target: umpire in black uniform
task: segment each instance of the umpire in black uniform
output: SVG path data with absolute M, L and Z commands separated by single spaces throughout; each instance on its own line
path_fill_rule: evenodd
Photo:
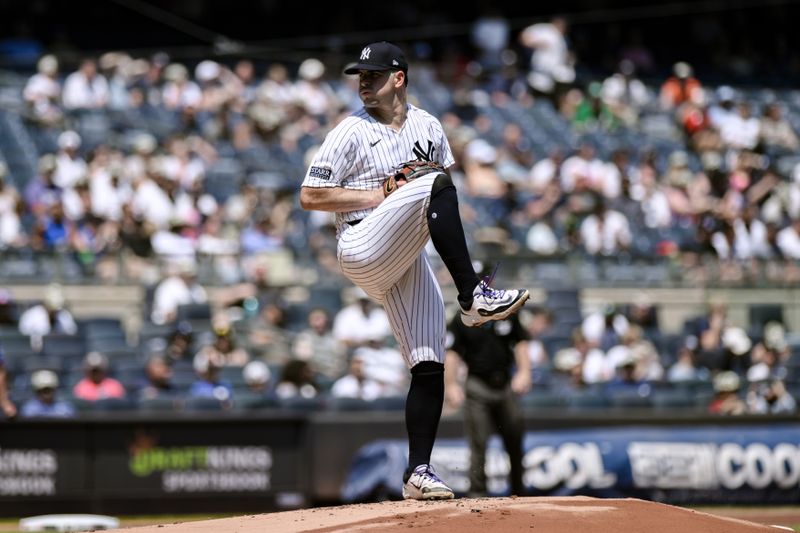
M 510 493 L 514 495 L 524 494 L 522 458 L 523 418 L 516 396 L 529 392 L 531 385 L 531 367 L 527 348 L 528 334 L 516 315 L 475 328 L 465 327 L 457 315 L 451 321 L 448 329 L 447 356 L 445 367 L 446 397 L 452 407 L 463 405 L 463 413 L 470 450 L 470 496 L 485 496 L 487 492 L 487 481 L 485 467 L 488 439 L 495 433 L 499 433 L 510 460 Z M 460 377 L 465 365 L 467 374 L 462 388 Z

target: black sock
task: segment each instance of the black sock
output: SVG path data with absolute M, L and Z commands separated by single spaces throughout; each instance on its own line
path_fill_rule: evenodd
M 438 190 L 431 198 L 427 216 L 429 230 L 433 245 L 442 259 L 452 277 L 458 292 L 458 300 L 462 307 L 468 308 L 472 302 L 472 293 L 480 280 L 474 270 L 467 246 L 464 232 L 459 213 L 457 193 L 455 186 L 448 186 Z
M 414 366 L 411 370 L 412 377 L 405 408 L 406 427 L 409 441 L 409 462 L 404 478 L 405 483 L 416 466 L 429 463 L 441 415 L 444 398 L 444 365 L 440 363 L 431 361 L 424 361 Z

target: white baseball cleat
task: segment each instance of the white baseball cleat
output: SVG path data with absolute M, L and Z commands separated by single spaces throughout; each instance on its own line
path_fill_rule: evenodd
M 403 499 L 428 500 L 441 500 L 454 498 L 454 493 L 438 476 L 431 465 L 427 464 L 423 464 L 416 467 L 408 480 L 404 484 L 402 490 Z
M 529 298 L 529 291 L 525 289 L 514 289 L 508 290 L 494 289 L 489 286 L 486 280 L 481 280 L 473 292 L 473 302 L 469 310 L 461 309 L 461 320 L 466 326 L 476 327 L 493 320 L 502 320 L 520 309 Z

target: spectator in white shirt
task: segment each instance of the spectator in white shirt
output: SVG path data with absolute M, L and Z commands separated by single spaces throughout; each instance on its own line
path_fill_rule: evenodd
M 779 231 L 777 235 L 777 244 L 784 257 L 788 259 L 800 260 L 800 218 L 796 218 L 792 220 L 791 224 Z
M 316 58 L 309 58 L 302 62 L 298 70 L 299 79 L 295 85 L 295 102 L 300 104 L 310 116 L 323 118 L 330 113 L 335 113 L 338 109 L 338 100 L 335 92 L 331 86 L 324 78 L 326 70 L 324 64 Z
M 596 194 L 594 212 L 584 219 L 580 226 L 580 241 L 586 252 L 592 255 L 599 255 L 612 256 L 630 247 L 632 239 L 629 223 L 626 217 L 618 211 L 607 209 L 604 199 Z
M 729 86 L 724 85 L 717 88 L 716 93 L 716 103 L 709 104 L 707 113 L 711 125 L 718 130 L 721 130 L 728 119 L 736 115 L 736 111 L 735 107 L 736 101 L 736 94 L 733 88 Z
M 62 101 L 65 109 L 98 109 L 105 108 L 108 102 L 109 90 L 107 79 L 97 72 L 97 66 L 95 60 L 91 58 L 86 58 L 81 63 L 78 71 L 71 74 L 66 78 L 62 95 Z
M 528 185 L 533 193 L 540 194 L 553 182 L 559 183 L 561 167 L 564 160 L 564 154 L 560 147 L 555 147 L 549 152 L 547 157 L 542 159 L 534 164 L 529 171 Z
M 672 213 L 667 195 L 662 184 L 660 184 L 653 169 L 649 167 L 643 167 L 639 173 L 637 182 L 632 184 L 630 190 L 630 197 L 639 204 L 645 225 L 649 228 L 669 228 L 672 222 Z
M 335 381 L 331 389 L 331 396 L 335 398 L 356 398 L 371 401 L 376 399 L 382 395 L 382 386 L 376 381 L 365 376 L 365 354 L 359 353 L 353 355 L 350 361 L 349 369 L 347 373 Z
M 285 65 L 281 63 L 273 63 L 268 68 L 263 81 L 259 85 L 256 94 L 257 101 L 280 108 L 288 108 L 295 100 L 295 89 L 294 85 L 289 78 L 289 72 Z
M 639 112 L 650 101 L 650 94 L 642 81 L 635 77 L 635 67 L 632 61 L 625 59 L 620 62 L 617 72 L 605 79 L 602 84 L 601 93 L 602 100 L 606 103 L 615 115 L 628 125 L 633 126 L 638 122 Z
M 758 118 L 752 116 L 750 107 L 748 103 L 741 101 L 736 108 L 736 112 L 732 113 L 728 118 L 721 123 L 719 127 L 721 139 L 725 146 L 735 150 L 751 150 L 755 148 L 759 140 L 760 127 L 760 123 Z
M 387 336 L 378 333 L 371 337 L 366 338 L 364 343 L 353 351 L 353 357 L 361 358 L 364 362 L 364 373 L 365 377 L 378 383 L 381 387 L 381 395 L 390 396 L 405 395 L 410 377 L 407 364 L 399 350 L 386 344 Z
M 353 291 L 356 301 L 342 308 L 334 317 L 333 330 L 334 337 L 348 348 L 352 349 L 367 344 L 371 339 L 384 338 L 392 335 L 388 318 L 384 310 L 370 299 L 363 290 L 354 287 Z
M 800 148 L 800 139 L 791 124 L 784 115 L 784 110 L 782 106 L 776 102 L 772 102 L 764 107 L 760 121 L 760 141 L 768 148 L 779 154 L 784 154 L 797 152 Z
M 15 187 L 7 182 L 8 169 L 4 162 L 0 162 L 0 248 L 17 247 L 25 244 L 26 240 L 19 215 L 21 203 L 21 199 L 19 193 Z
M 30 337 L 32 346 L 40 349 L 43 336 L 53 333 L 59 333 L 73 335 L 77 333 L 77 325 L 71 313 L 65 306 L 66 302 L 60 284 L 51 284 L 47 289 L 43 303 L 35 305 L 24 312 L 20 317 L 18 328 L 21 333 Z
M 196 273 L 196 266 L 193 260 L 186 260 L 176 261 L 171 265 L 169 275 L 161 281 L 155 289 L 151 321 L 156 324 L 166 324 L 175 320 L 178 306 L 194 303 L 202 303 L 207 302 L 207 294 L 204 288 L 197 282 Z
M 177 222 L 187 225 L 193 225 L 200 220 L 192 199 L 189 195 L 180 189 L 177 183 L 165 176 L 159 160 L 153 160 L 147 177 L 134 183 L 134 191 L 132 201 L 134 214 L 141 217 L 158 229 L 163 230 L 169 229 L 170 225 Z
M 589 384 L 608 382 L 614 375 L 615 369 L 607 357 L 605 352 L 589 342 L 580 330 L 580 328 L 576 328 L 573 332 L 571 338 L 571 348 L 574 348 L 580 356 L 581 360 L 581 371 L 584 383 Z
M 557 97 L 559 92 L 559 86 L 571 84 L 575 80 L 574 57 L 569 48 L 566 36 L 568 25 L 566 19 L 562 17 L 554 17 L 551 21 L 528 26 L 520 33 L 520 41 L 523 46 L 532 50 L 528 82 L 534 91 L 548 96 Z
M 564 192 L 597 191 L 609 198 L 619 194 L 620 186 L 619 172 L 610 172 L 612 165 L 608 165 L 596 156 L 595 148 L 591 143 L 585 142 L 580 145 L 578 152 L 565 160 L 561 168 L 561 184 Z
M 91 166 L 89 182 L 91 198 L 92 214 L 107 220 L 118 222 L 122 220 L 122 206 L 130 200 L 132 192 L 127 184 L 123 185 L 121 182 L 122 166 L 114 165 Z
M 81 138 L 75 131 L 67 130 L 60 134 L 57 141 L 59 148 L 56 159 L 56 167 L 53 179 L 54 184 L 63 189 L 72 188 L 77 182 L 86 178 L 87 174 L 87 165 L 84 159 L 79 155 L 78 151 L 81 145 Z
M 164 173 L 173 180 L 178 182 L 184 190 L 190 191 L 200 187 L 205 175 L 205 165 L 202 159 L 192 152 L 186 139 L 181 137 L 175 137 L 166 142 L 167 154 L 161 158 L 161 165 Z
M 734 249 L 739 259 L 767 259 L 773 256 L 768 240 L 767 233 L 767 228 L 763 221 L 759 219 L 758 214 L 759 209 L 757 205 L 750 204 L 745 207 L 740 216 L 733 221 L 734 239 Z
M 202 101 L 202 92 L 200 88 L 194 81 L 190 80 L 188 70 L 184 65 L 177 63 L 172 63 L 164 69 L 164 77 L 167 81 L 163 89 L 162 100 L 165 107 L 171 110 L 182 110 L 187 108 L 198 109 Z
M 617 306 L 613 305 L 606 305 L 603 309 L 594 311 L 585 316 L 581 324 L 580 329 L 582 335 L 586 342 L 593 347 L 599 347 L 605 351 L 618 344 L 622 338 L 626 335 L 630 326 L 630 322 Z
M 61 98 L 61 85 L 58 79 L 58 61 L 54 55 L 45 55 L 37 62 L 37 73 L 28 80 L 23 90 L 23 97 L 36 119 L 40 121 L 45 125 L 54 125 L 62 119 L 63 114 L 59 106 Z

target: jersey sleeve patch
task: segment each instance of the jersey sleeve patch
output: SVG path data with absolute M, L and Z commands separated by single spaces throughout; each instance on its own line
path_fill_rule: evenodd
M 309 170 L 309 176 L 315 178 L 326 180 L 330 180 L 332 172 L 331 169 L 316 166 L 312 166 Z

